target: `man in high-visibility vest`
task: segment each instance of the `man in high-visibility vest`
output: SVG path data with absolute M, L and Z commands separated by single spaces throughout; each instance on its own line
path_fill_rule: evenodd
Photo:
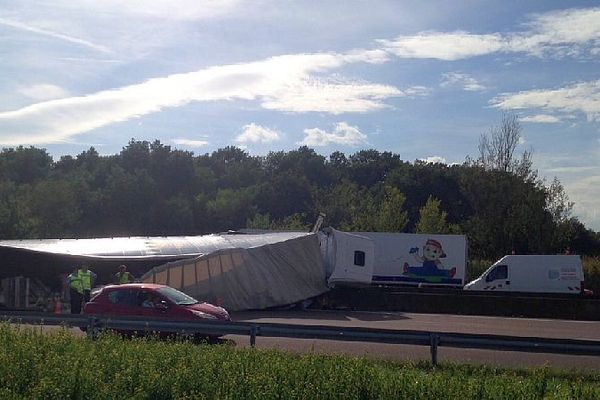
M 71 312 L 73 314 L 79 314 L 81 311 L 81 304 L 83 296 L 83 289 L 81 280 L 79 274 L 79 268 L 74 266 L 73 273 L 69 274 L 67 278 L 69 283 L 69 288 Z
M 124 284 L 134 282 L 135 280 L 134 276 L 129 272 L 128 273 L 126 265 L 121 265 L 119 266 L 119 270 L 114 276 L 114 283 L 117 284 Z
M 94 282 L 97 276 L 95 273 L 88 269 L 88 266 L 84 263 L 78 271 L 78 276 L 81 282 L 82 294 L 82 299 L 84 304 L 90 301 L 91 290 L 94 284 Z

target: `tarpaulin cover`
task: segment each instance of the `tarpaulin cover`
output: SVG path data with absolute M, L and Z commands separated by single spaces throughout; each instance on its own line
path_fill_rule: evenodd
M 216 234 L 197 236 L 143 237 L 122 237 L 79 239 L 54 239 L 12 240 L 0 241 L 0 248 L 10 248 L 28 251 L 61 255 L 82 256 L 100 259 L 142 259 L 179 258 L 192 257 L 210 253 L 220 249 L 229 248 L 248 248 L 307 235 L 307 232 L 267 232 L 259 234 Z
M 278 242 L 247 248 L 236 248 L 222 249 L 194 258 L 172 262 L 156 267 L 141 277 L 141 282 L 165 284 L 180 290 L 199 300 L 219 304 L 231 311 L 265 308 L 290 304 L 319 295 L 327 291 L 325 271 L 317 237 L 314 233 Z

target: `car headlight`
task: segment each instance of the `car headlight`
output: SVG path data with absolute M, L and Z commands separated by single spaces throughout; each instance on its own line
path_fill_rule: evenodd
M 217 317 L 211 314 L 206 313 L 196 310 L 190 310 L 195 316 L 204 319 L 217 319 Z

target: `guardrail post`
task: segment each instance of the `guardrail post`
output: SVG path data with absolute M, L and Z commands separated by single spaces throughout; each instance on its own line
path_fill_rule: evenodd
M 258 328 L 256 325 L 252 325 L 250 331 L 250 343 L 251 347 L 255 347 L 257 332 L 258 334 Z
M 435 333 L 431 333 L 430 336 L 430 346 L 431 360 L 433 367 L 437 366 L 438 345 L 439 343 L 439 335 Z
M 87 335 L 88 339 L 95 340 L 96 338 L 95 332 L 96 328 L 96 322 L 94 317 L 90 317 L 88 320 L 87 329 Z

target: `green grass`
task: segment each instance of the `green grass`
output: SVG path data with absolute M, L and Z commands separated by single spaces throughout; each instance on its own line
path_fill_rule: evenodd
M 276 351 L 261 351 L 249 348 L 241 349 L 230 346 L 215 346 L 148 340 L 123 340 L 114 336 L 106 336 L 95 342 L 73 336 L 65 330 L 52 334 L 42 334 L 37 330 L 1 325 L 0 330 L 0 399 L 288 399 L 544 399 L 600 399 L 600 375 L 546 370 L 513 370 L 444 364 L 434 369 L 427 363 L 412 364 L 313 354 L 297 355 Z

